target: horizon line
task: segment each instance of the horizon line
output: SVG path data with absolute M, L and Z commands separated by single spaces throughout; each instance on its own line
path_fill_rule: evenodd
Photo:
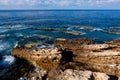
M 59 11 L 61 11 L 64 10 L 62 11 L 67 10 L 74 10 L 72 11 L 77 10 L 120 10 L 120 9 L 4 9 L 0 9 L 0 11 L 51 11 L 49 10 L 53 11 L 51 10 L 55 11 L 53 10 Z

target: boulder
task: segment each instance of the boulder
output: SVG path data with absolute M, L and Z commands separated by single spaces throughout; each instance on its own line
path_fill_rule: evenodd
M 104 73 L 94 72 L 93 74 L 94 80 L 109 80 L 110 77 Z
M 92 75 L 92 72 L 90 71 L 79 71 L 70 69 L 66 69 L 64 72 L 57 77 L 57 80 L 90 80 Z

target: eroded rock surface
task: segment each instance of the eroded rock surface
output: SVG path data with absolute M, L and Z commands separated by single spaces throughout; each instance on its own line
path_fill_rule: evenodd
M 71 51 L 75 56 L 73 58 L 73 62 L 78 64 L 82 66 L 83 69 L 87 69 L 93 71 L 103 72 L 107 74 L 112 75 L 120 76 L 120 64 L 119 66 L 120 62 L 120 39 L 114 40 L 110 42 L 107 42 L 103 44 L 97 44 L 91 41 L 92 40 L 84 39 L 79 39 L 71 40 L 57 39 L 55 42 L 56 45 L 60 47 L 64 50 Z
M 114 41 L 107 42 L 103 44 L 98 44 L 91 40 L 85 38 L 79 39 L 74 39 L 70 40 L 61 38 L 57 38 L 55 42 L 56 47 L 50 48 L 35 49 L 31 48 L 16 48 L 11 51 L 12 55 L 28 60 L 30 62 L 35 66 L 36 66 L 41 69 L 46 70 L 48 79 L 49 80 L 87 80 L 91 79 L 92 80 L 107 80 L 109 79 L 108 75 L 120 77 L 120 39 L 112 40 Z M 85 72 L 89 70 L 91 72 L 87 78 L 86 78 L 85 74 L 86 75 L 90 72 Z M 93 73 L 96 72 L 100 72 L 100 74 L 98 73 Z M 57 74 L 57 76 L 53 76 L 56 74 Z M 93 79 L 92 77 L 93 75 Z
M 89 80 L 93 78 L 90 76 L 92 76 L 92 72 L 90 71 L 81 71 L 69 69 L 67 69 L 57 77 L 57 80 Z
M 97 72 L 99 73 L 95 72 L 93 74 L 94 80 L 109 80 L 110 77 L 104 73 L 101 73 Z
M 36 66 L 42 68 L 46 70 L 48 70 L 56 66 L 58 66 L 58 64 L 61 58 L 61 54 L 58 53 L 60 53 L 58 49 L 59 48 L 51 48 L 39 49 L 35 49 L 23 48 L 25 49 L 21 48 L 17 48 L 12 51 L 12 55 L 19 56 L 17 57 L 23 58 L 29 61 Z

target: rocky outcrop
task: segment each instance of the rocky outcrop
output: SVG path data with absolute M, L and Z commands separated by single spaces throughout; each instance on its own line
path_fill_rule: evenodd
M 73 35 L 77 35 L 75 36 L 85 34 L 84 32 L 76 31 L 63 31 L 63 33 Z
M 87 71 L 86 69 L 86 71 L 82 71 L 70 69 L 66 69 L 65 71 L 60 74 L 57 78 L 57 80 L 108 80 L 111 78 L 109 76 L 104 73 L 96 72 Z
M 15 63 L 10 66 L 8 67 L 10 68 L 4 69 L 4 70 L 0 72 L 0 80 L 17 80 L 21 77 L 28 78 L 28 76 L 30 80 L 31 75 L 30 77 L 31 73 L 33 76 L 33 74 L 37 77 L 39 76 L 35 75 L 37 73 L 32 73 L 35 71 L 35 67 L 24 59 L 16 58 Z
M 120 27 L 108 27 L 110 28 L 101 30 L 102 32 L 111 34 L 115 34 L 119 35 L 120 33 Z
M 69 40 L 57 39 L 55 42 L 57 46 L 61 47 L 64 50 L 71 51 L 76 56 L 74 57 L 73 58 L 73 62 L 78 64 L 83 66 L 81 67 L 85 69 L 88 70 L 86 69 L 93 71 L 103 72 L 110 75 L 115 75 L 120 76 L 120 64 L 119 66 L 120 62 L 120 39 L 115 40 L 104 44 L 96 44 L 89 40 L 85 39 L 81 39 Z
M 37 30 L 46 31 L 57 31 L 61 32 L 65 34 L 73 35 L 77 35 L 75 36 L 85 34 L 84 32 L 72 30 L 73 31 L 66 30 L 68 29 L 55 28 L 37 28 Z
M 95 80 L 108 80 L 109 78 L 109 76 L 108 75 L 120 77 L 120 39 L 112 40 L 114 41 L 107 42 L 103 44 L 98 44 L 91 40 L 84 38 L 80 39 L 74 39 L 70 40 L 61 38 L 59 38 L 55 40 L 55 43 L 56 47 L 50 48 L 37 48 L 39 49 L 31 48 L 16 48 L 11 51 L 12 55 L 28 60 L 30 62 L 35 66 L 46 71 L 48 73 L 46 74 L 49 80 L 71 80 L 69 79 L 76 80 L 90 80 L 88 79 Z M 56 76 L 56 77 L 54 76 L 55 74 Z M 99 72 L 101 73 L 98 73 Z
M 94 42 L 93 41 L 86 38 L 81 38 L 69 40 L 61 38 L 59 38 L 55 40 L 55 45 L 58 47 L 62 48 L 63 50 L 67 49 L 66 50 L 68 49 L 72 51 L 78 49 L 82 49 L 82 45 L 87 45 L 96 43 Z
M 104 73 L 101 73 L 97 72 L 99 73 L 95 72 L 93 74 L 94 80 L 109 80 L 111 78 L 109 76 Z
M 74 28 L 87 30 L 89 31 L 93 31 L 97 28 L 95 28 L 88 26 L 75 26 Z
M 61 54 L 58 53 L 60 53 L 58 49 L 59 48 L 51 48 L 39 49 L 35 49 L 23 48 L 25 49 L 21 48 L 17 48 L 15 49 L 11 52 L 13 56 L 14 55 L 18 57 L 23 58 L 27 60 L 33 64 L 34 65 L 40 68 L 47 70 L 47 71 L 54 67 L 58 66 L 58 62 L 59 63 L 61 58 Z
M 92 72 L 90 71 L 81 71 L 69 69 L 66 69 L 65 71 L 60 74 L 57 78 L 57 80 L 88 80 L 92 79 Z

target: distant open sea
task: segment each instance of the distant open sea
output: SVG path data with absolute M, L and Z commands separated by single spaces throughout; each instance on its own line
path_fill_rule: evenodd
M 118 10 L 1 10 L 0 13 L 0 71 L 2 71 L 4 69 L 9 68 L 10 65 L 14 63 L 15 59 L 14 57 L 10 55 L 10 51 L 17 45 L 19 45 L 18 43 L 22 44 L 30 42 L 42 42 L 44 43 L 38 46 L 43 46 L 47 45 L 45 43 L 49 44 L 53 44 L 54 39 L 59 38 L 65 38 L 69 39 L 78 38 L 89 38 L 96 41 L 96 42 L 101 43 L 112 40 L 118 38 L 120 38 L 120 11 Z M 64 33 L 58 30 L 54 31 L 55 30 L 50 30 L 46 31 L 41 29 L 43 28 L 56 28 L 63 29 L 67 32 L 65 33 Z M 67 34 L 69 32 L 81 32 L 84 33 L 79 35 Z M 51 38 L 49 39 L 45 39 L 38 36 L 46 36 Z

